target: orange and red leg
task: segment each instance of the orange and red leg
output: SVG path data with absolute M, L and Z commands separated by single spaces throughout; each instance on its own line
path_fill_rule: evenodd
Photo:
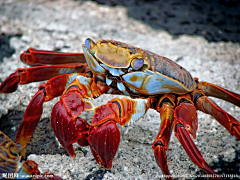
M 40 66 L 32 67 L 24 69 L 19 69 L 15 71 L 17 72 L 12 73 L 0 86 L 0 92 L 3 93 L 10 93 L 14 92 L 17 88 L 19 84 L 29 84 L 27 83 L 42 81 L 47 80 L 59 75 L 74 73 L 85 73 L 87 68 L 86 63 L 71 63 L 73 64 L 64 65 L 60 65 Z
M 26 64 L 30 66 L 48 65 L 53 64 L 59 64 L 78 63 L 85 63 L 86 61 L 84 55 L 84 53 L 67 53 L 52 51 L 41 50 L 37 50 L 31 47 L 26 50 L 28 51 L 23 52 L 20 56 L 21 61 Z
M 224 100 L 233 104 L 239 107 L 240 107 L 240 94 L 235 93 L 220 87 L 210 83 L 206 82 L 198 82 L 198 89 L 206 96 L 210 96 L 218 98 Z M 195 79 L 196 81 L 198 80 L 196 79 Z
M 173 179 L 170 172 L 168 168 L 167 161 L 166 151 L 168 150 L 168 147 L 172 131 L 173 125 L 174 116 L 175 96 L 171 94 L 169 94 L 162 97 L 161 97 L 157 105 L 157 106 L 156 110 L 160 113 L 161 123 L 160 127 L 159 132 L 152 146 L 154 150 L 155 159 L 163 174 L 166 175 L 166 179 Z
M 89 69 L 85 60 L 83 53 L 64 53 L 51 51 L 47 51 L 37 50 L 30 47 L 28 50 L 21 54 L 20 59 L 25 63 L 30 66 L 34 66 L 36 67 L 25 68 L 27 69 L 22 68 L 18 69 L 8 77 L 5 81 L 1 83 L 0 88 L 0 93 L 9 93 L 14 92 L 17 88 L 19 84 L 25 84 L 39 81 L 48 80 L 56 76 L 64 74 L 77 73 L 85 73 Z
M 223 126 L 227 129 L 232 136 L 234 135 L 239 141 L 240 139 L 240 122 L 238 121 L 232 116 L 219 107 L 215 102 L 207 97 L 205 96 L 211 96 L 219 98 L 234 104 L 239 107 L 240 107 L 240 95 L 217 86 L 206 82 L 199 82 L 199 86 L 197 90 L 192 93 L 196 100 L 196 108 L 199 110 L 212 116 Z
M 200 152 L 192 140 L 190 134 L 196 139 L 196 133 L 198 125 L 197 115 L 196 108 L 195 108 L 190 95 L 186 95 L 178 96 L 175 101 L 174 95 L 170 95 L 165 95 L 160 99 L 158 104 L 157 109 L 160 113 L 161 118 L 162 120 L 159 132 L 155 141 L 154 142 L 153 147 L 156 161 L 158 165 L 161 169 L 163 174 L 166 175 L 165 179 L 173 179 L 170 173 L 167 165 L 167 161 L 166 152 L 171 134 L 172 129 L 173 129 L 177 138 L 183 147 L 194 164 L 195 164 L 205 172 L 205 173 L 213 175 L 217 179 L 218 177 L 203 158 Z
M 218 176 L 211 168 L 204 159 L 202 155 L 191 138 L 190 133 L 195 140 L 196 136 L 196 133 L 198 126 L 197 114 L 196 109 L 191 99 L 190 95 L 185 95 L 183 96 L 178 97 L 177 106 L 174 111 L 174 129 L 175 135 L 178 139 L 181 144 L 193 163 L 197 165 L 200 168 L 207 174 L 211 175 L 216 179 L 220 179 Z
M 214 179 L 220 179 L 206 162 L 198 149 L 192 140 L 189 134 L 191 134 L 193 138 L 196 138 L 196 133 L 198 125 L 197 115 L 196 110 L 200 110 L 206 113 L 211 115 L 222 125 L 228 130 L 230 134 L 235 136 L 240 141 L 240 123 L 233 117 L 219 107 L 214 101 L 210 100 L 207 96 L 211 96 L 219 98 L 234 104 L 240 107 L 240 95 L 232 92 L 225 89 L 209 83 L 205 82 L 199 82 L 195 79 L 198 85 L 197 89 L 189 95 L 184 95 L 178 96 L 176 101 L 176 107 L 174 104 L 169 95 L 163 96 L 159 101 L 160 106 L 156 107 L 161 109 L 156 109 L 161 115 L 162 122 L 160 128 L 159 133 L 153 145 L 154 152 L 157 163 L 162 170 L 163 174 L 167 175 L 171 174 L 170 173 L 167 166 L 167 160 L 165 152 L 166 148 L 168 144 L 167 140 L 169 139 L 171 134 L 167 127 L 172 127 L 172 120 L 173 122 L 173 128 L 176 136 L 183 147 L 194 164 L 198 166 L 207 174 L 211 174 Z M 173 113 L 173 108 L 174 110 L 174 116 Z

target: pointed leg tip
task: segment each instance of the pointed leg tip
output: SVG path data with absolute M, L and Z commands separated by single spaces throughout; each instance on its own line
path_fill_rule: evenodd
M 1 83 L 0 88 L 0 93 L 11 93 L 17 90 L 19 81 L 19 73 L 17 72 L 15 72 L 11 74 L 6 80 Z
M 219 176 L 211 169 L 211 168 L 204 159 L 201 153 L 196 146 L 192 140 L 190 136 L 188 131 L 183 127 L 182 126 L 178 126 L 176 131 L 175 132 L 176 136 L 183 147 L 188 155 L 192 162 L 204 171 L 206 174 L 213 175 L 217 177 Z
M 76 156 L 75 152 L 73 155 L 69 155 L 73 158 L 77 157 Z
M 158 142 L 154 143 L 153 147 L 154 151 L 155 160 L 157 164 L 160 168 L 162 172 L 164 175 L 165 176 L 169 176 L 170 178 L 171 174 L 170 171 L 169 171 L 167 162 L 167 158 L 165 150 L 165 148 L 161 142 L 162 141 L 156 141 Z
M 76 157 L 75 151 L 72 144 L 64 144 L 63 148 L 64 146 L 64 148 L 70 156 L 74 158 L 75 157 Z

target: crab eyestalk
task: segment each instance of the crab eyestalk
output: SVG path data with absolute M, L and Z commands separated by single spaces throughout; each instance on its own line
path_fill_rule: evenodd
M 88 65 L 91 70 L 94 74 L 100 75 L 105 74 L 105 69 L 99 65 L 99 63 L 96 58 L 95 56 L 95 52 L 97 48 L 97 47 L 94 42 L 90 39 L 88 39 L 90 38 L 86 39 L 85 44 L 82 45 L 83 49 L 85 58 Z
M 137 59 L 133 59 L 131 63 L 131 67 L 135 70 L 137 70 L 141 68 L 144 64 L 144 60 L 141 58 Z
M 97 47 L 96 46 L 95 42 L 89 38 L 88 37 L 85 41 L 85 46 L 89 51 L 91 54 L 94 54 L 96 50 Z

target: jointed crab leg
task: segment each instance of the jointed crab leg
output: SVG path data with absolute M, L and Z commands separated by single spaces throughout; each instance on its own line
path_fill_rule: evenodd
M 203 91 L 202 92 L 207 96 L 211 96 L 222 99 L 229 102 L 234 104 L 239 107 L 240 107 L 240 95 L 225 89 L 210 83 L 206 82 L 199 82 L 199 86 L 198 89 Z
M 181 144 L 194 164 L 195 164 L 200 168 L 207 174 L 211 174 L 214 175 L 213 179 L 220 179 L 218 176 L 211 168 L 203 158 L 200 152 L 194 143 L 189 135 L 188 131 L 183 127 L 180 125 L 176 126 L 175 127 L 175 134 Z
M 39 121 L 42 114 L 42 108 L 43 102 L 49 101 L 55 97 L 60 96 L 68 85 L 72 82 L 72 80 L 76 78 L 79 73 L 75 73 L 69 75 L 69 74 L 57 76 L 51 79 L 44 84 L 40 86 L 38 91 L 32 99 L 29 104 L 24 115 L 23 120 L 19 127 L 16 139 L 16 141 L 21 143 L 23 146 L 23 150 L 20 154 L 25 155 L 25 148 L 27 144 L 28 144 L 37 125 Z
M 199 110 L 203 111 L 203 112 L 211 115 L 212 116 L 222 125 L 228 130 L 230 134 L 235 136 L 239 141 L 240 139 L 240 122 L 239 122 L 233 117 L 219 107 L 216 103 L 205 96 L 204 95 L 200 97 L 199 97 L 196 102 L 196 108 Z
M 174 127 L 175 135 L 178 139 L 181 144 L 194 164 L 196 164 L 200 168 L 207 174 L 211 174 L 215 176 L 214 179 L 219 178 L 203 158 L 200 152 L 192 140 L 189 134 L 191 134 L 195 139 L 196 137 L 196 131 L 198 126 L 196 109 L 190 99 L 186 96 L 181 96 L 179 97 L 178 98 L 178 105 L 175 109 L 174 114 Z
M 168 170 L 166 151 L 168 150 L 168 146 L 170 139 L 172 131 L 174 116 L 174 102 L 175 96 L 171 94 L 170 94 L 162 96 L 157 106 L 157 111 L 160 112 L 161 123 L 158 135 L 157 135 L 156 139 L 153 144 L 152 147 L 154 150 L 155 159 L 158 165 L 161 169 L 163 174 L 166 175 L 170 175 L 169 168 Z M 173 178 L 170 176 L 169 176 L 168 180 Z
M 76 73 L 83 73 L 85 72 L 87 68 L 87 64 L 85 63 L 74 63 L 66 65 L 61 65 L 41 66 L 34 67 L 23 69 L 19 69 L 15 71 L 17 72 L 12 73 L 0 86 L 0 92 L 6 93 L 10 93 L 15 91 L 17 88 L 19 83 L 20 84 L 25 84 L 33 82 L 41 81 L 50 79 L 55 76 L 63 74 Z
M 33 66 L 41 65 L 56 64 L 77 63 L 85 63 L 86 61 L 83 53 L 67 53 L 51 51 L 39 50 L 37 50 L 33 48 L 29 48 L 27 51 L 23 52 L 20 56 L 21 61 L 28 65 Z

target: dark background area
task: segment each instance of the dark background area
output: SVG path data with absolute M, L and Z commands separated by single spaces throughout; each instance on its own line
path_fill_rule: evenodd
M 153 28 L 167 31 L 176 38 L 180 35 L 184 34 L 191 35 L 196 35 L 204 37 L 206 40 L 216 42 L 223 41 L 240 42 L 240 0 L 184 0 L 186 1 L 178 0 L 104 0 L 91 0 L 103 5 L 112 6 L 117 6 L 117 5 L 126 7 L 128 11 L 128 16 L 141 21 L 146 24 L 147 24 Z M 15 52 L 9 45 L 9 39 L 14 36 L 20 37 L 20 34 L 0 34 L 0 61 L 2 61 L 4 56 L 8 57 Z M 88 1 L 90 0 L 83 0 Z
M 14 52 L 15 54 L 15 49 L 14 49 L 11 47 L 10 46 L 9 42 L 11 37 L 15 36 L 19 37 L 22 35 L 17 34 L 13 35 L 9 35 L 4 33 L 1 33 L 0 36 L 0 62 L 2 62 L 4 57 L 10 57 Z
M 124 6 L 128 9 L 128 15 L 147 24 L 156 29 L 160 29 L 168 31 L 172 35 L 176 36 L 184 34 L 191 35 L 197 35 L 202 36 L 209 41 L 225 41 L 240 42 L 240 0 L 171 0 L 102 0 L 91 0 L 101 4 L 111 6 L 115 6 L 119 5 Z

